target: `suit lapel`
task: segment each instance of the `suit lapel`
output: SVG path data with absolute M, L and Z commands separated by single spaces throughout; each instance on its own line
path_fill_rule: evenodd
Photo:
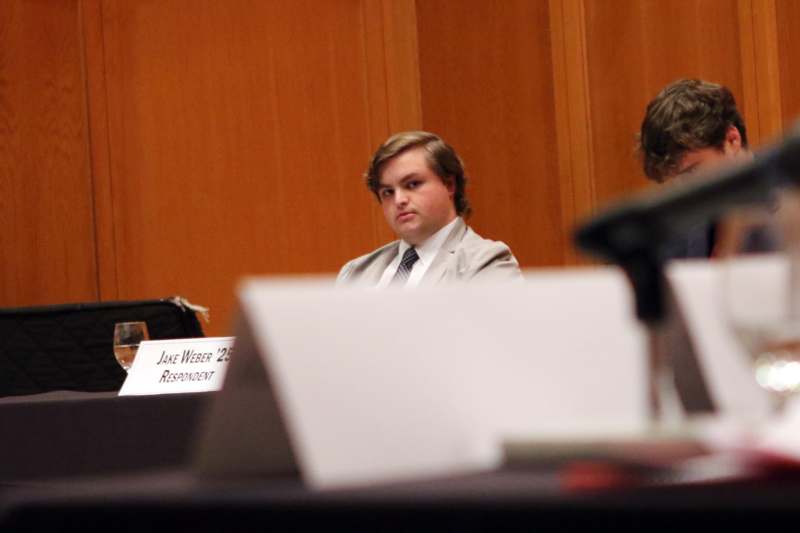
M 447 238 L 428 269 L 420 283 L 422 285 L 434 285 L 446 277 L 453 260 L 453 257 L 467 230 L 467 227 L 463 219 L 459 217 Z
M 361 273 L 358 278 L 363 283 L 370 286 L 375 285 L 379 282 L 385 270 L 398 253 L 399 245 L 399 240 L 386 246 L 376 253 L 378 254 L 373 261 L 367 261 Z

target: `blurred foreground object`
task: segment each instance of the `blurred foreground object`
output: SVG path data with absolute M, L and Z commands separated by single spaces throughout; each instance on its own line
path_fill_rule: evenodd
M 576 242 L 579 248 L 617 264 L 624 270 L 634 289 L 637 317 L 648 326 L 650 341 L 650 378 L 651 414 L 654 421 L 664 423 L 667 404 L 676 404 L 675 383 L 680 390 L 681 375 L 672 375 L 675 369 L 687 366 L 697 368 L 696 358 L 682 318 L 676 311 L 671 290 L 667 285 L 664 270 L 669 248 L 676 242 L 685 238 L 691 229 L 708 224 L 729 213 L 732 209 L 747 206 L 770 206 L 778 190 L 796 185 L 800 171 L 800 132 L 796 131 L 781 143 L 759 153 L 752 162 L 732 168 L 727 168 L 714 176 L 691 183 L 678 185 L 666 191 L 650 192 L 619 204 L 599 214 L 579 228 L 576 234 Z M 694 391 L 695 395 L 704 393 L 702 387 Z M 707 408 L 713 409 L 709 398 Z
M 722 307 L 727 323 L 750 357 L 758 384 L 773 395 L 775 410 L 780 411 L 789 396 L 800 390 L 800 234 L 800 188 L 788 187 L 781 190 L 774 207 L 735 210 L 726 220 L 724 248 L 722 256 L 725 260 L 721 288 Z

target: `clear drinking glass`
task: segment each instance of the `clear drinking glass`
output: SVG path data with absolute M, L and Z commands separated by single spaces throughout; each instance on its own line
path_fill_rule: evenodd
M 730 215 L 720 227 L 720 256 L 724 257 L 723 288 L 724 310 L 728 323 L 751 359 L 756 380 L 760 386 L 771 393 L 776 410 L 781 410 L 787 399 L 800 390 L 800 237 L 800 193 L 793 189 L 781 193 L 771 208 L 741 210 Z
M 149 333 L 145 322 L 122 322 L 115 324 L 114 335 L 114 354 L 117 360 L 122 367 L 127 373 L 132 364 L 141 341 L 149 339 Z

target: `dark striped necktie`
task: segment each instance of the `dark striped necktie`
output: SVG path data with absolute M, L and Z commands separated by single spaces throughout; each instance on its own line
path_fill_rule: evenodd
M 419 257 L 414 247 L 409 247 L 404 253 L 397 271 L 392 279 L 391 284 L 404 284 L 408 279 L 414 264 L 419 258 Z

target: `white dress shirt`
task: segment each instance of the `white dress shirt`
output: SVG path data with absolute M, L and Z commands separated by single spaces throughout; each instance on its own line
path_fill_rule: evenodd
M 413 265 L 409 276 L 404 286 L 405 288 L 417 286 L 432 263 L 454 226 L 459 217 L 456 217 L 449 223 L 443 227 L 422 243 L 415 247 L 419 259 Z M 399 247 L 397 255 L 384 271 L 380 280 L 375 288 L 385 288 L 390 284 L 400 264 L 402 257 L 405 251 L 412 246 L 403 240 L 400 240 Z

